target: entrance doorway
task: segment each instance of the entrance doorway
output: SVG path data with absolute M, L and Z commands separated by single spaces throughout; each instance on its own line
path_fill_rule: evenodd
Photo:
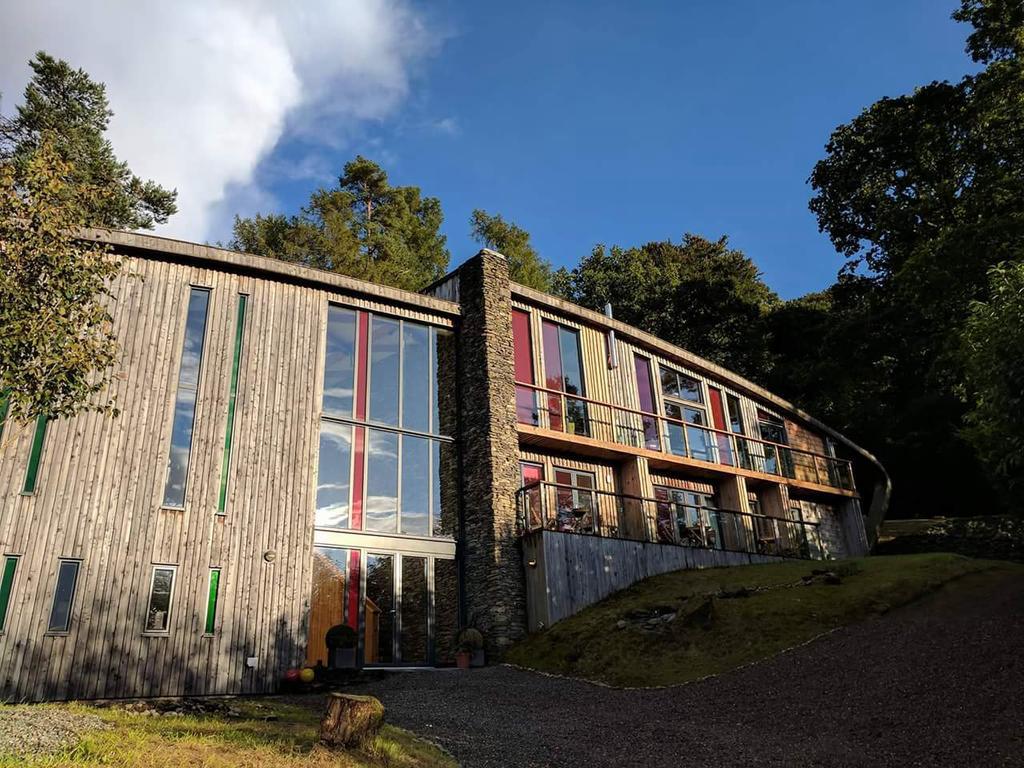
M 457 628 L 457 577 L 454 559 L 418 553 L 344 548 L 318 545 L 314 547 L 314 580 L 311 599 L 306 665 L 340 667 L 357 665 L 374 666 L 424 666 L 451 663 L 454 659 L 454 639 Z M 336 647 L 339 637 L 354 638 L 354 646 L 348 654 Z M 354 632 L 336 629 L 340 625 L 350 627 Z

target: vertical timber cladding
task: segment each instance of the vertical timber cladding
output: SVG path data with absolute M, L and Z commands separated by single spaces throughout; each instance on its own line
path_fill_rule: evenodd
M 155 258 L 126 256 L 125 275 L 116 282 L 111 310 L 122 353 L 109 390 L 121 411 L 116 419 L 92 413 L 49 422 L 34 495 L 22 494 L 33 428 L 8 421 L 0 464 L 0 554 L 21 556 L 0 643 L 0 701 L 271 692 L 282 669 L 303 661 L 312 569 L 312 532 L 327 306 L 332 301 L 449 327 L 451 319 L 415 304 L 415 296 L 397 308 L 384 289 L 367 285 L 364 292 L 288 282 L 213 261 L 177 261 L 172 254 L 156 253 Z M 173 410 L 189 294 L 192 285 L 211 289 L 184 510 L 162 509 Z M 249 295 L 239 372 L 233 442 L 224 515 L 218 514 L 239 292 Z M 152 570 L 156 564 L 177 566 L 168 632 L 143 634 Z M 81 560 L 68 633 L 46 632 L 59 558 Z M 205 632 L 210 568 L 220 568 L 219 600 L 212 635 Z
M 519 486 L 519 450 L 516 422 L 509 269 L 506 258 L 485 250 L 462 266 L 459 271 L 462 323 L 458 336 L 461 451 L 463 470 L 463 515 L 462 548 L 466 621 L 482 630 L 490 652 L 500 657 L 505 648 L 526 634 L 525 582 L 516 536 L 515 493 Z

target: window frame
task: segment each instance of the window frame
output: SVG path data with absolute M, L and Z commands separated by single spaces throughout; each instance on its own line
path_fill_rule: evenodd
M 73 620 L 73 616 L 77 601 L 77 592 L 81 567 L 84 561 L 77 558 L 63 558 L 58 558 L 57 572 L 51 599 L 51 603 L 45 635 L 52 636 L 66 636 L 70 633 Z M 65 564 L 74 564 L 74 573 L 68 605 L 66 622 L 63 629 L 53 629 L 53 616 L 56 605 L 56 601 L 62 573 Z
M 142 634 L 148 636 L 168 636 L 170 633 L 171 621 L 173 613 L 173 601 L 176 592 L 178 565 L 174 564 L 152 564 L 151 575 Z M 171 586 L 168 599 L 165 623 L 165 629 L 149 629 L 149 619 L 152 608 L 156 575 L 159 570 L 167 570 L 171 572 Z

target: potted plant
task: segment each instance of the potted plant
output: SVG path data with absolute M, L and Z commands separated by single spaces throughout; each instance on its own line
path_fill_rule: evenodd
M 335 669 L 354 669 L 356 665 L 356 651 L 358 636 L 353 628 L 345 624 L 339 624 L 330 628 L 325 635 L 325 640 L 328 650 L 328 667 Z
M 484 649 L 484 638 L 480 631 L 472 627 L 467 627 L 460 631 L 457 640 L 458 651 L 456 655 L 457 664 L 462 668 L 463 660 L 467 661 L 470 666 L 477 667 L 483 667 L 485 662 Z M 464 659 L 459 657 L 464 655 Z

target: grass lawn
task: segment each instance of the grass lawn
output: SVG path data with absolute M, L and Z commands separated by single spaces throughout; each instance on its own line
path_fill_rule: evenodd
M 385 725 L 374 743 L 361 752 L 332 752 L 316 744 L 320 710 L 277 699 L 235 699 L 230 703 L 242 716 L 230 718 L 218 715 L 190 715 L 148 716 L 116 707 L 98 707 L 75 703 L 0 707 L 0 723 L 6 710 L 30 710 L 39 713 L 41 721 L 52 715 L 85 715 L 101 719 L 107 728 L 84 731 L 76 745 L 45 755 L 0 754 L 0 767 L 53 768 L 60 766 L 121 766 L 125 768 L 342 768 L 369 766 L 404 768 L 451 768 L 457 764 L 436 748 L 399 729 Z
M 982 572 L 994 581 L 1021 566 L 944 554 L 928 554 L 868 558 L 827 563 L 796 561 L 764 565 L 673 572 L 643 581 L 521 642 L 510 651 L 508 661 L 542 671 L 586 678 L 620 686 L 650 686 L 678 684 L 721 672 L 776 654 L 829 630 L 873 617 L 910 602 L 961 576 Z M 819 579 L 807 587 L 799 582 L 814 569 L 828 569 L 841 575 L 841 584 L 829 584 Z M 764 589 L 743 597 L 706 597 L 724 591 Z M 676 619 L 659 625 L 645 621 L 647 617 L 675 613 Z

